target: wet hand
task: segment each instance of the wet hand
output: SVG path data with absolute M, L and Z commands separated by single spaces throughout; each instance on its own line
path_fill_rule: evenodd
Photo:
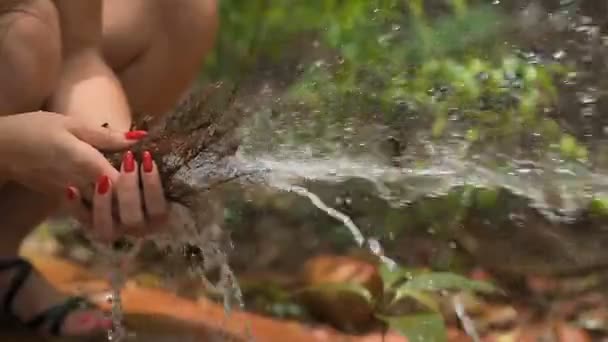
M 90 187 L 101 175 L 105 175 L 112 181 L 118 181 L 119 173 L 99 150 L 111 151 L 124 150 L 144 136 L 146 132 L 121 132 L 91 124 L 79 119 L 55 113 L 41 111 L 0 117 L 0 172 L 11 180 L 38 191 L 56 193 L 63 190 L 69 184 L 82 188 Z
M 112 242 L 125 235 L 140 236 L 157 232 L 166 224 L 168 203 L 165 198 L 158 169 L 150 153 L 146 150 L 141 157 L 142 162 L 138 163 L 132 151 L 127 151 L 124 155 L 119 176 L 116 182 L 112 182 L 110 178 L 104 175 L 97 181 L 90 210 L 82 201 L 83 193 L 75 187 L 68 187 L 67 194 L 70 209 L 76 218 L 92 233 L 93 237 L 105 242 Z

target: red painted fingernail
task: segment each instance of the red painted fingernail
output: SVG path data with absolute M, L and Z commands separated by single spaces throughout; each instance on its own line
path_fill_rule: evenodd
M 125 138 L 129 140 L 138 140 L 143 138 L 149 134 L 145 131 L 141 130 L 137 130 L 135 131 L 130 131 L 126 133 L 125 134 Z
M 144 172 L 150 173 L 153 169 L 153 160 L 150 152 L 148 151 L 144 151 L 143 156 L 143 162 L 142 160 L 143 168 Z
M 105 176 L 101 176 L 98 181 L 98 187 L 97 189 L 98 193 L 102 195 L 108 192 L 110 185 L 110 181 L 108 177 L 104 175 Z
M 124 155 L 123 160 L 123 168 L 125 172 L 129 173 L 134 171 L 135 167 L 134 155 L 131 151 L 127 151 Z
M 103 329 L 111 329 L 113 326 L 113 321 L 110 319 L 101 319 L 99 323 L 99 327 L 101 327 Z
M 74 187 L 68 186 L 66 190 L 66 195 L 69 200 L 74 200 L 76 197 L 76 191 Z
M 82 314 L 78 319 L 79 324 L 86 325 L 90 324 L 93 320 L 94 319 L 92 315 L 90 314 Z

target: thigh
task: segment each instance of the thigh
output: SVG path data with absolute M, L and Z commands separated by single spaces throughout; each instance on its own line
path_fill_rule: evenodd
M 134 112 L 151 114 L 160 113 L 170 109 L 186 89 L 196 78 L 202 64 L 204 56 L 212 46 L 217 28 L 216 0 L 104 0 L 104 40 L 103 49 L 105 58 L 118 75 L 124 87 Z
M 39 110 L 52 91 L 58 77 L 61 59 L 60 31 L 55 7 L 50 0 L 5 0 L 0 2 L 0 115 L 8 115 L 20 112 Z
M 0 115 L 9 115 L 17 113 L 39 110 L 53 90 L 59 75 L 61 59 L 60 31 L 58 17 L 54 4 L 49 0 L 0 0 Z M 8 230 L 2 239 L 3 245 L 13 246 L 15 242 L 13 238 L 18 239 L 48 213 L 52 204 L 40 195 L 15 184 L 8 184 L 4 175 L 0 174 L 0 213 L 2 228 Z
M 58 209 L 58 205 L 59 201 L 55 198 L 39 193 L 33 191 L 13 182 L 9 182 L 0 187 L 0 216 L 2 219 L 0 229 L 0 256 L 13 255 L 17 254 L 22 241 L 26 236 L 44 220 Z

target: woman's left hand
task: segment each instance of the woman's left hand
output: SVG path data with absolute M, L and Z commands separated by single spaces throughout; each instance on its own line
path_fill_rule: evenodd
M 67 194 L 70 208 L 75 217 L 86 227 L 91 230 L 93 237 L 104 242 L 112 242 L 125 235 L 140 236 L 159 231 L 166 222 L 168 206 L 164 194 L 158 169 L 149 151 L 143 152 L 141 165 L 135 160 L 135 156 L 131 151 L 127 151 L 124 155 L 117 184 L 113 184 L 107 176 L 100 177 L 96 184 L 92 200 L 92 208 L 88 209 L 82 201 L 82 192 L 74 187 L 68 187 Z M 117 206 L 117 211 L 112 210 L 115 202 Z M 115 194 L 117 201 L 112 201 Z M 142 186 L 140 189 L 140 178 Z M 113 215 L 116 211 L 117 215 Z

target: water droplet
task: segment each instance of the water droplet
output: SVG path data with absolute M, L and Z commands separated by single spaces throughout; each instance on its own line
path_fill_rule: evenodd
M 576 85 L 578 77 L 578 74 L 575 72 L 569 72 L 566 76 L 565 81 L 564 79 L 564 84 L 569 85 Z
M 593 106 L 586 106 L 581 109 L 581 116 L 588 118 L 594 116 L 595 111 L 595 107 Z
M 383 251 L 379 241 L 378 240 L 373 238 L 369 238 L 368 241 L 368 245 L 371 251 L 376 255 L 382 255 L 383 253 Z
M 483 82 L 488 81 L 490 77 L 489 73 L 485 72 L 481 72 L 477 74 L 476 77 L 478 80 Z
M 577 97 L 579 101 L 582 105 L 588 105 L 597 103 L 598 99 L 596 95 L 594 93 L 596 92 L 592 89 L 590 89 L 586 92 L 579 92 L 577 93 Z
M 558 50 L 551 56 L 557 61 L 561 60 L 566 57 L 566 52 L 563 50 Z

